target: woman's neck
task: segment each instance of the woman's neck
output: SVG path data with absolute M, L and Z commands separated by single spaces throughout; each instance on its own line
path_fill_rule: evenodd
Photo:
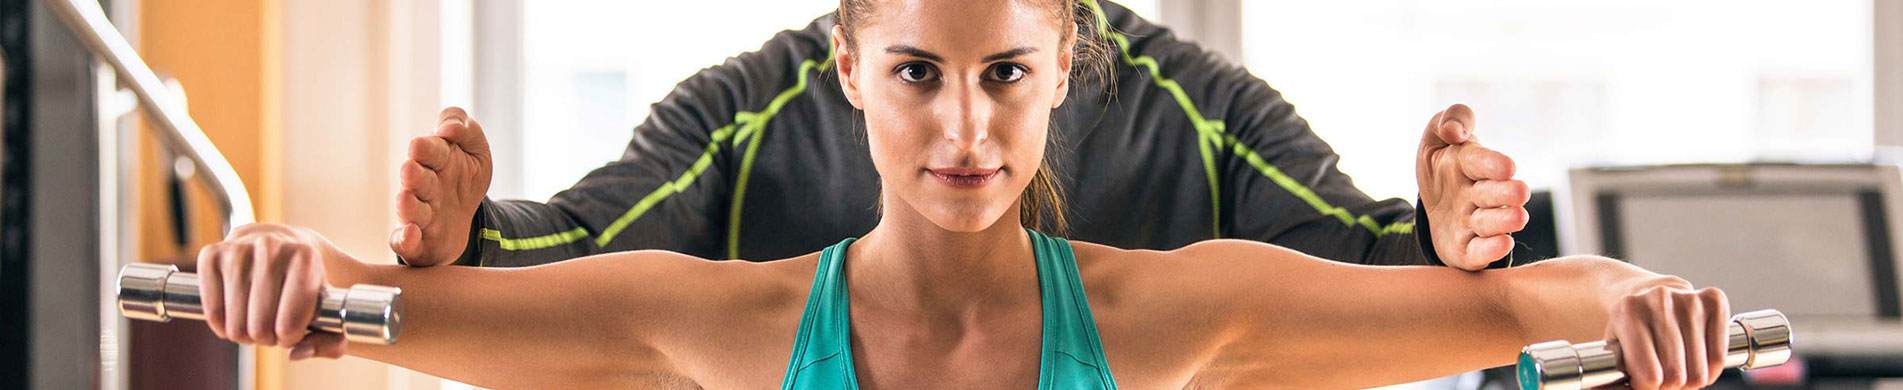
M 945 230 L 896 199 L 887 199 L 880 222 L 873 230 L 849 247 L 845 267 L 848 283 L 878 294 L 855 295 L 854 303 L 914 312 L 930 317 L 948 316 L 966 319 L 995 310 L 1007 310 L 1021 304 L 1038 302 L 1038 286 L 1036 266 L 1030 240 L 1020 222 L 1016 205 L 989 228 L 974 232 L 957 232 Z

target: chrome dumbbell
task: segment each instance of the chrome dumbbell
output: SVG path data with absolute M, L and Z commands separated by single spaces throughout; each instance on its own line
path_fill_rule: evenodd
M 1571 390 L 1597 387 L 1617 383 L 1626 377 L 1618 368 L 1618 351 L 1607 346 L 1603 340 L 1575 345 L 1565 341 L 1553 341 L 1526 346 L 1521 353 L 1516 368 L 1519 386 L 1523 390 Z M 1728 368 L 1737 367 L 1748 370 L 1785 364 L 1791 357 L 1791 332 L 1788 319 L 1777 310 L 1761 310 L 1733 316 L 1727 331 L 1727 343 L 1723 366 Z
M 324 288 L 311 329 L 322 332 L 343 334 L 351 342 L 391 345 L 396 342 L 401 332 L 401 317 L 403 308 L 400 289 L 373 285 L 357 285 L 346 289 Z M 165 322 L 175 318 L 203 320 L 204 316 L 200 298 L 199 281 L 197 274 L 178 272 L 176 266 L 136 263 L 124 266 L 119 273 L 117 300 L 121 314 L 130 319 Z

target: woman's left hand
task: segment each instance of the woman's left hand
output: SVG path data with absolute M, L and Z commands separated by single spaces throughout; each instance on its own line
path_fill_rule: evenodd
M 1731 316 L 1725 294 L 1715 287 L 1693 290 L 1666 285 L 1658 285 L 1647 288 L 1620 301 L 1613 310 L 1605 339 L 1620 352 L 1620 368 L 1627 376 L 1627 386 L 1636 390 L 1701 388 L 1713 384 L 1723 371 L 1727 328 Z

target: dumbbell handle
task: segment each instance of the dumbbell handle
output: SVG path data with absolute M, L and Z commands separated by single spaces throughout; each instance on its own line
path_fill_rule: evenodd
M 347 289 L 324 288 L 310 329 L 322 332 L 343 334 L 351 342 L 391 345 L 396 342 L 401 332 L 401 316 L 403 309 L 400 289 L 370 285 L 358 285 Z M 131 319 L 166 322 L 174 318 L 201 320 L 205 318 L 200 298 L 200 280 L 197 274 L 176 271 L 176 266 L 135 263 L 122 268 L 119 274 L 117 300 L 122 315 Z
M 1519 386 L 1523 390 L 1572 390 L 1598 387 L 1615 383 L 1625 379 L 1625 374 L 1618 369 L 1619 352 L 1601 341 L 1573 345 L 1564 340 L 1528 345 L 1521 353 L 1517 366 Z M 1747 370 L 1784 364 L 1791 358 L 1791 333 L 1788 319 L 1777 310 L 1761 310 L 1734 316 L 1728 326 L 1724 366 L 1728 368 L 1739 367 Z

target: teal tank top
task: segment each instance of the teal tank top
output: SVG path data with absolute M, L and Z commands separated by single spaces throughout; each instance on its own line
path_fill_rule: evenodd
M 1038 389 L 1116 389 L 1089 307 L 1070 244 L 1066 240 L 1053 238 L 1026 229 L 1033 243 L 1038 275 L 1042 309 L 1042 340 Z M 847 248 L 855 239 L 849 238 L 822 251 L 782 387 L 783 390 L 834 389 L 858 389 L 851 350 L 847 290 L 842 271 Z

